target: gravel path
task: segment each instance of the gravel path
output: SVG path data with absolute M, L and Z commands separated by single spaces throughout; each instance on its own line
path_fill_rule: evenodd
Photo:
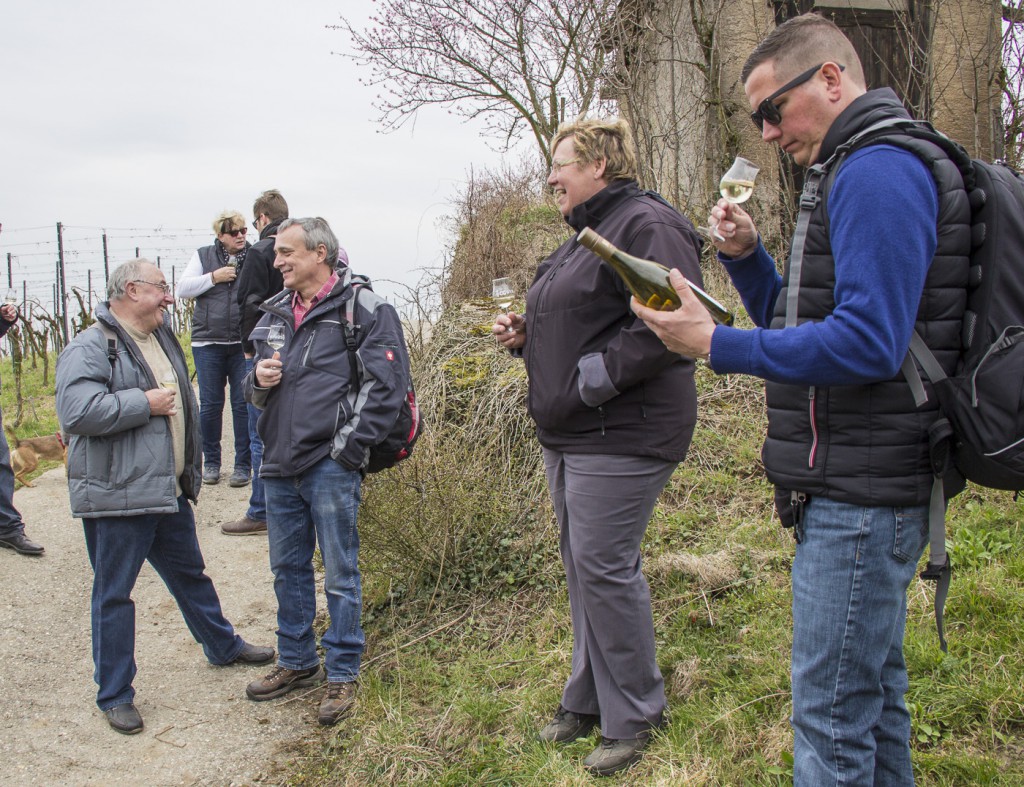
M 135 702 L 146 723 L 143 733 L 130 737 L 113 732 L 96 706 L 92 670 L 89 603 L 92 578 L 80 521 L 71 519 L 63 467 L 36 478 L 35 487 L 16 490 L 15 502 L 27 524 L 27 535 L 47 548 L 44 555 L 35 559 L 0 548 L 0 725 L 0 785 L 236 785 L 278 783 L 271 773 L 289 758 L 288 747 L 304 737 L 319 734 L 315 714 L 322 690 L 261 704 L 245 698 L 244 685 L 267 671 L 267 665 L 216 667 L 206 661 L 163 583 L 147 563 L 133 592 L 137 618 Z M 197 527 L 208 570 L 218 590 L 226 616 L 246 640 L 261 645 L 275 644 L 276 609 L 265 536 L 231 537 L 220 534 L 220 523 L 239 518 L 245 511 L 250 488 L 232 489 L 224 482 L 203 489 L 196 511 Z

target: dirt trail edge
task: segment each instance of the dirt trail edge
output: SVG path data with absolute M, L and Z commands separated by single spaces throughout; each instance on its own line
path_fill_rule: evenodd
M 113 732 L 96 706 L 92 669 L 89 603 L 92 580 L 80 521 L 71 518 L 63 467 L 36 478 L 34 487 L 17 490 L 14 502 L 23 515 L 29 536 L 46 547 L 45 555 L 35 559 L 0 548 L 0 722 L 0 784 L 9 785 L 242 785 L 268 782 L 260 778 L 286 759 L 289 745 L 317 733 L 316 711 L 321 691 L 260 704 L 245 698 L 244 685 L 267 671 L 267 665 L 212 667 L 192 638 L 166 587 L 147 563 L 132 594 L 136 605 L 136 704 L 146 722 L 143 733 L 130 737 Z M 203 489 L 196 509 L 197 527 L 209 574 L 214 580 L 226 615 L 247 642 L 275 646 L 276 607 L 265 536 L 229 537 L 219 532 L 221 523 L 239 518 L 245 511 L 250 487 L 231 489 L 225 481 Z

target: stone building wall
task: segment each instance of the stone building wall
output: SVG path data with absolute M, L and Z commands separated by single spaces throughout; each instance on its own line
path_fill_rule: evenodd
M 746 156 L 763 167 L 750 208 L 757 212 L 761 202 L 786 227 L 787 195 L 794 186 L 794 174 L 775 148 L 764 145 L 749 118 L 749 109 L 739 76 L 746 57 L 776 23 L 777 3 L 767 0 L 629 0 L 622 5 L 629 10 L 627 63 L 621 59 L 615 81 L 623 111 L 636 128 L 646 186 L 659 190 L 694 220 L 701 221 L 717 196 L 717 179 L 737 153 Z M 991 0 L 933 0 L 929 3 L 906 0 L 830 0 L 813 4 L 815 9 L 833 16 L 840 25 L 885 23 L 885 11 L 900 10 L 908 42 L 916 34 L 926 41 L 925 56 L 892 57 L 880 51 L 860 52 L 866 71 L 884 75 L 878 80 L 895 80 L 892 65 L 882 59 L 904 60 L 898 93 L 920 101 L 923 114 L 976 155 L 991 157 L 1000 153 L 999 95 L 995 82 L 999 61 L 1000 4 Z M 788 3 L 789 11 L 809 9 L 813 3 L 796 1 Z M 910 69 L 921 73 L 916 84 Z

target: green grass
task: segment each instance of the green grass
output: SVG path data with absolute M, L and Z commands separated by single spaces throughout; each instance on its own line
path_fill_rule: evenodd
M 570 665 L 571 637 L 568 604 L 555 553 L 544 552 L 547 588 L 482 586 L 425 593 L 410 582 L 397 594 L 390 563 L 363 549 L 365 596 L 377 599 L 366 627 L 368 642 L 358 711 L 348 722 L 313 739 L 284 778 L 291 784 L 578 785 L 596 783 L 639 785 L 782 785 L 792 783 L 789 666 L 791 631 L 789 571 L 794 550 L 791 536 L 773 521 L 770 492 L 758 462 L 765 421 L 758 382 L 718 378 L 701 368 L 698 374 L 703 414 L 687 462 L 680 466 L 659 504 L 645 538 L 644 559 L 652 590 L 659 661 L 669 700 L 669 725 L 656 738 L 643 761 L 625 774 L 602 782 L 585 775 L 579 763 L 595 744 L 592 738 L 559 749 L 535 742 L 534 734 L 553 712 Z M 954 575 L 946 616 L 949 656 L 939 650 L 932 613 L 933 585 L 918 580 L 911 586 L 906 647 L 911 682 L 908 699 L 913 718 L 913 760 L 919 785 L 1024 784 L 1024 662 L 1020 612 L 1024 607 L 1024 557 L 1018 507 L 1010 494 L 972 488 L 955 501 L 949 516 L 951 553 L 964 564 Z M 548 509 L 533 524 L 549 546 L 558 540 Z M 371 507 L 375 506 L 372 490 L 388 488 L 387 475 L 369 480 Z M 523 506 L 537 505 L 523 492 Z
M 554 523 L 540 487 L 520 484 L 490 502 L 482 493 L 504 469 L 493 457 L 474 465 L 487 419 L 466 417 L 471 428 L 446 442 L 437 423 L 402 468 L 367 479 L 361 528 L 367 647 L 357 710 L 351 719 L 295 743 L 271 778 L 292 785 L 428 784 L 433 785 L 783 785 L 791 783 L 789 656 L 791 536 L 772 520 L 771 495 L 758 462 L 765 421 L 759 383 L 716 376 L 700 368 L 701 419 L 690 452 L 661 498 L 645 539 L 644 560 L 652 591 L 659 661 L 669 700 L 669 726 L 656 737 L 643 761 L 624 775 L 601 781 L 586 776 L 579 764 L 595 743 L 593 739 L 558 748 L 536 743 L 533 735 L 555 710 L 571 659 L 571 630 Z M 955 500 L 949 516 L 950 551 L 957 564 L 946 612 L 950 654 L 942 655 L 934 631 L 931 584 L 915 580 L 910 593 L 906 644 L 915 772 L 919 785 L 1018 785 L 1024 783 L 1024 554 L 1019 507 L 1010 494 L 972 488 Z M 404 528 L 420 540 L 462 539 L 430 572 L 396 560 L 396 532 L 378 533 L 372 517 L 402 524 L 416 513 L 398 506 L 400 486 L 420 495 L 445 497 L 424 506 L 436 519 Z M 25 366 L 22 435 L 55 430 L 51 388 Z M 499 370 L 488 376 L 499 389 L 480 397 L 521 412 L 522 381 Z M 1 362 L 3 416 L 10 422 L 15 407 L 9 357 Z M 525 428 L 499 430 L 523 458 L 538 450 Z M 456 390 L 460 408 L 474 406 L 464 388 Z

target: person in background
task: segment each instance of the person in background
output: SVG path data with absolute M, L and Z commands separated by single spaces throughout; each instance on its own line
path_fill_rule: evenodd
M 221 439 L 226 386 L 229 386 L 235 454 L 233 471 L 229 479 L 229 486 L 242 487 L 249 483 L 251 468 L 251 455 L 248 426 L 248 414 L 242 390 L 246 367 L 241 341 L 239 311 L 236 282 L 239 268 L 243 267 L 249 249 L 245 219 L 239 212 L 224 211 L 214 219 L 213 228 L 217 237 L 212 245 L 202 247 L 193 254 L 177 285 L 178 298 L 195 298 L 191 332 L 191 347 L 199 386 L 200 420 L 203 442 L 203 483 L 216 485 L 221 477 Z
M 56 411 L 63 429 L 70 434 L 67 469 L 72 516 L 82 519 L 88 556 L 94 571 L 91 607 L 94 678 L 98 685 L 97 704 L 114 730 L 125 735 L 141 732 L 144 722 L 134 703 L 135 607 L 130 596 L 144 561 L 148 561 L 167 586 L 194 637 L 212 665 L 267 663 L 274 658 L 275 649 L 247 644 L 224 617 L 216 590 L 207 573 L 197 537 L 192 507 L 201 487 L 198 412 L 184 353 L 170 327 L 166 309 L 175 301 L 160 269 L 146 259 L 126 261 L 111 273 L 107 288 L 109 301 L 96 307 L 96 325 L 79 333 L 61 354 L 56 367 Z
M 717 228 L 719 256 L 757 327 L 748 330 L 715 325 L 678 276 L 672 278 L 683 304 L 676 312 L 654 312 L 633 301 L 634 311 L 677 353 L 705 358 L 716 373 L 743 373 L 765 378 L 769 425 L 762 459 L 785 524 L 793 528 L 797 543 L 793 566 L 792 723 L 794 731 L 794 782 L 797 787 L 840 784 L 913 785 L 910 747 L 911 719 L 903 699 L 909 683 L 903 651 L 907 592 L 927 540 L 929 500 L 932 488 L 928 429 L 937 417 L 934 391 L 920 409 L 901 370 L 914 327 L 951 374 L 958 355 L 970 252 L 970 207 L 956 166 L 933 171 L 909 149 L 878 143 L 854 149 L 837 168 L 827 200 L 817 199 L 810 216 L 801 267 L 788 263 L 781 278 L 748 213 L 722 199 L 713 207 L 708 222 Z M 829 20 L 809 13 L 789 20 L 770 33 L 748 58 L 741 75 L 754 120 L 765 142 L 774 142 L 804 168 L 827 161 L 842 143 L 886 118 L 910 118 L 897 96 L 887 88 L 867 91 L 861 62 L 850 40 Z
M 241 328 L 240 334 L 245 361 L 245 374 L 252 371 L 254 348 L 249 337 L 262 315 L 260 307 L 269 298 L 283 290 L 282 274 L 274 266 L 274 243 L 279 223 L 288 217 L 288 204 L 278 190 L 268 190 L 257 196 L 253 206 L 253 226 L 259 234 L 259 240 L 248 250 L 237 280 L 237 296 Z M 252 486 L 248 508 L 243 518 L 222 525 L 221 530 L 228 535 L 253 535 L 267 533 L 265 494 L 259 472 L 263 454 L 263 445 L 257 429 L 259 410 L 251 404 L 247 404 L 248 424 L 252 471 Z
M 278 602 L 278 664 L 267 676 L 248 685 L 245 693 L 252 701 L 266 701 L 324 680 L 314 627 L 316 608 L 314 549 L 319 544 L 329 620 L 322 638 L 328 686 L 319 707 L 318 722 L 331 726 L 347 715 L 355 702 L 364 638 L 360 623 L 362 602 L 357 520 L 362 478 L 372 447 L 385 439 L 399 416 L 406 392 L 393 365 L 402 361 L 394 349 L 405 344 L 396 309 L 367 288 L 361 293 L 352 322 L 360 327 L 355 363 L 339 325 L 353 291 L 348 268 L 337 268 L 341 252 L 336 236 L 322 217 L 283 220 L 275 237 L 276 267 L 282 272 L 285 290 L 262 305 L 265 315 L 252 333 L 256 362 L 246 381 L 246 398 L 261 410 L 258 427 L 265 446 L 262 470 L 268 513 L 269 555 Z M 270 345 L 272 329 L 283 343 L 278 351 Z
M 538 733 L 541 741 L 563 743 L 583 737 L 599 724 L 603 741 L 583 762 L 590 772 L 607 776 L 638 761 L 654 730 L 663 724 L 666 701 L 662 676 L 657 665 L 650 592 L 641 568 L 640 546 L 657 498 L 686 452 L 697 420 L 693 361 L 668 351 L 629 309 L 629 291 L 613 269 L 577 242 L 574 235 L 540 265 L 526 298 L 526 314 L 500 315 L 492 329 L 499 343 L 524 358 L 529 382 L 528 406 L 542 447 L 551 498 L 560 527 L 560 549 L 567 576 L 574 639 L 571 671 L 554 718 Z M 551 142 L 552 167 L 547 181 L 569 226 L 577 233 L 588 226 L 628 253 L 680 268 L 689 279 L 701 281 L 698 261 L 701 242 L 691 223 L 661 198 L 637 186 L 635 144 L 626 121 L 590 119 L 560 126 Z
M 0 413 L 0 547 L 13 550 L 20 555 L 39 556 L 45 552 L 44 547 L 30 540 L 25 533 L 25 527 L 20 512 L 15 508 L 13 500 L 15 483 L 14 473 L 10 463 L 10 449 L 2 424 L 2 413 Z M 0 307 L 0 337 L 4 336 L 17 321 L 19 317 L 17 305 L 6 303 Z

